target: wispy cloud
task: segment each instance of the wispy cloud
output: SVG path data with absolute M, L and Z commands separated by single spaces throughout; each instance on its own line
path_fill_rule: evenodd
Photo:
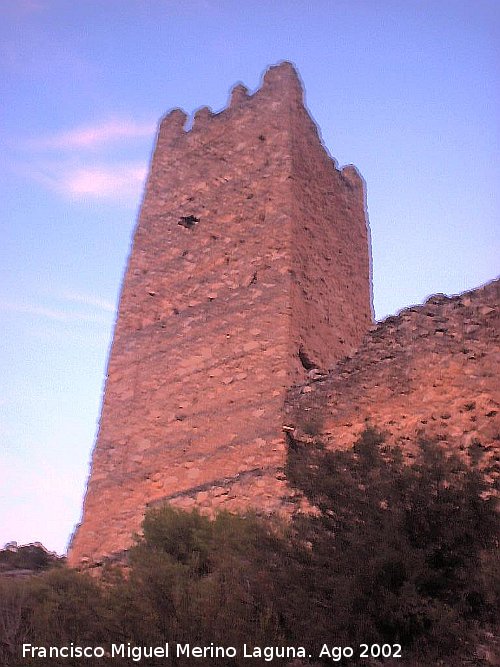
M 155 130 L 156 124 L 152 122 L 140 122 L 124 119 L 112 119 L 98 124 L 82 126 L 36 139 L 29 142 L 33 148 L 44 149 L 94 149 L 109 143 L 127 139 L 142 138 L 152 136 Z
M 147 171 L 146 157 L 137 160 L 137 156 L 144 156 L 144 146 L 131 146 L 131 139 L 151 136 L 156 128 L 154 123 L 115 118 L 97 124 L 81 126 L 43 137 L 28 140 L 20 144 L 22 155 L 8 165 L 11 170 L 28 178 L 57 193 L 75 200 L 102 199 L 127 205 L 137 202 L 144 184 Z
M 65 196 L 77 200 L 102 198 L 123 203 L 136 202 L 140 194 L 147 172 L 146 163 L 135 161 L 115 163 L 79 164 L 72 161 L 39 160 L 16 167 L 16 171 L 48 188 Z
M 89 323 L 104 324 L 108 323 L 109 318 L 92 312 L 87 313 L 81 312 L 73 312 L 59 309 L 55 309 L 22 302 L 18 303 L 0 301 L 0 311 L 29 315 L 30 316 L 40 317 L 51 320 L 66 323 L 84 322 Z
M 122 164 L 118 165 L 111 165 L 91 166 L 79 168 L 71 173 L 65 174 L 58 184 L 59 188 L 66 194 L 76 198 L 89 197 L 126 197 L 131 195 L 136 196 L 145 179 L 147 170 L 144 165 L 136 164 Z
M 27 12 L 37 12 L 46 9 L 47 5 L 47 2 L 42 2 L 42 0 L 20 0 L 17 4 L 23 9 Z
M 51 301 L 51 305 L 47 306 L 21 299 L 13 301 L 5 300 L 0 300 L 0 312 L 7 312 L 35 317 L 70 325 L 88 323 L 108 326 L 116 309 L 115 304 L 97 295 L 79 290 L 69 289 L 50 291 L 46 297 Z M 75 304 L 81 307 L 75 311 Z
M 114 313 L 116 309 L 115 304 L 111 302 L 91 294 L 79 292 L 71 290 L 66 290 L 61 293 L 61 298 L 70 302 L 82 304 L 97 308 L 107 312 Z
M 34 13 L 38 13 L 48 8 L 48 3 L 44 0 L 15 0 L 17 2 L 5 3 L 6 6 L 1 8 L 6 12 L 8 16 L 19 16 L 23 17 Z

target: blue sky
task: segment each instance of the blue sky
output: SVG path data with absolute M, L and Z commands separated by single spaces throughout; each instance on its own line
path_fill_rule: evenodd
M 373 249 L 374 303 L 378 320 L 435 292 L 456 293 L 476 286 L 498 275 L 499 231 L 500 4 L 495 0 L 279 0 L 234 2 L 218 0 L 0 0 L 0 222 L 2 229 L 0 292 L 0 546 L 9 540 L 41 542 L 61 553 L 79 516 L 97 423 L 115 307 L 159 117 L 177 105 L 190 112 L 206 104 L 216 111 L 226 106 L 230 86 L 240 81 L 255 90 L 266 66 L 287 58 L 295 63 L 306 87 L 306 101 L 329 150 L 341 166 L 353 162 L 366 179 Z

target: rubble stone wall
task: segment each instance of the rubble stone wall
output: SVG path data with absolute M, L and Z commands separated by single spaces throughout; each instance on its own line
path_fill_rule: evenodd
M 452 297 L 436 294 L 424 304 L 406 309 L 373 327 L 355 354 L 339 362 L 330 374 L 313 378 L 290 392 L 288 404 L 288 421 L 295 429 L 293 438 L 318 438 L 331 449 L 350 447 L 364 428 L 369 424 L 385 433 L 389 444 L 400 446 L 407 457 L 414 458 L 417 441 L 422 438 L 441 442 L 450 452 L 476 457 L 486 474 L 487 479 L 493 486 L 500 474 L 500 282 L 496 280 L 480 288 Z

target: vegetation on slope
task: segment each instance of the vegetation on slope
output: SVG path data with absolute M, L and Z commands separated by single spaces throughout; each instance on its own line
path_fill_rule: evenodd
M 243 647 L 303 646 L 307 657 L 302 663 L 362 665 L 485 665 L 476 655 L 482 637 L 493 629 L 498 613 L 498 523 L 494 503 L 477 468 L 446 454 L 434 443 L 421 443 L 419 458 L 411 465 L 404 465 L 400 451 L 387 449 L 380 434 L 368 428 L 350 451 L 328 452 L 319 444 L 292 443 L 286 470 L 289 481 L 317 508 L 315 512 L 296 515 L 291 524 L 252 516 L 219 515 L 213 519 L 167 507 L 149 512 L 144 521 L 144 534 L 130 554 L 128 568 L 105 570 L 99 580 L 65 568 L 48 572 L 24 581 L 0 580 L 0 663 L 14 667 L 44 664 L 42 659 L 20 658 L 20 646 L 24 641 L 37 646 L 103 646 L 108 650 L 112 643 L 145 647 L 170 645 L 170 657 L 145 658 L 137 662 L 126 655 L 112 659 L 51 658 L 50 665 L 193 665 L 286 665 L 292 658 L 244 658 Z M 195 658 L 176 655 L 176 644 L 237 647 L 237 656 Z M 401 646 L 401 658 L 359 657 L 362 643 L 371 646 Z M 343 662 L 332 647 L 353 647 L 353 655 Z

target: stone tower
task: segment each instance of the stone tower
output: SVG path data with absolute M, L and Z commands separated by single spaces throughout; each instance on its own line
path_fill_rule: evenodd
M 175 108 L 161 122 L 142 207 L 124 280 L 108 370 L 100 424 L 81 521 L 68 552 L 70 565 L 94 561 L 127 548 L 140 527 L 146 506 L 166 501 L 182 507 L 277 510 L 285 490 L 283 474 L 285 447 L 282 429 L 286 389 L 302 380 L 312 366 L 327 368 L 357 347 L 372 321 L 369 246 L 363 181 L 352 165 L 339 171 L 322 146 L 317 129 L 304 105 L 301 83 L 293 66 L 285 62 L 266 71 L 261 88 L 251 96 L 242 84 L 233 89 L 229 106 L 217 115 L 204 107 L 195 114 L 192 129 L 185 131 L 186 113 Z

